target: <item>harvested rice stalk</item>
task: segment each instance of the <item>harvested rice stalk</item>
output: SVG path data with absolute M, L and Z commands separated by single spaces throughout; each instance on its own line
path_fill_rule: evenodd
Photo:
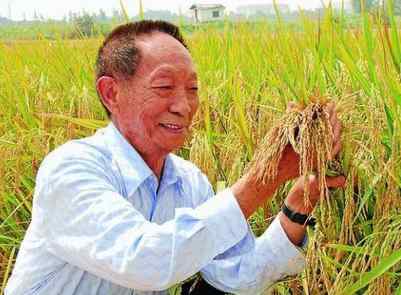
M 250 164 L 248 171 L 256 176 L 256 180 L 266 183 L 276 178 L 278 166 L 284 150 L 289 143 L 297 154 L 300 156 L 299 167 L 301 176 L 307 177 L 314 172 L 318 175 L 320 192 L 322 198 L 324 196 L 327 188 L 325 178 L 331 156 L 333 143 L 333 131 L 329 119 L 329 115 L 325 107 L 328 102 L 313 102 L 306 106 L 299 105 L 287 111 L 280 119 L 265 137 L 255 153 L 254 157 Z M 308 186 L 305 184 L 305 202 L 308 202 Z

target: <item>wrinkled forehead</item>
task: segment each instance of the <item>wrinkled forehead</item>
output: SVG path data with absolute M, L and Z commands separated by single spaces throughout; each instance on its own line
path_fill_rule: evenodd
M 170 66 L 180 71 L 192 72 L 196 72 L 195 66 L 188 50 L 177 40 L 173 37 L 165 33 L 157 32 L 152 33 L 152 34 L 141 36 L 136 40 L 136 44 L 140 52 L 140 63 L 139 68 L 148 71 L 152 71 L 161 66 Z

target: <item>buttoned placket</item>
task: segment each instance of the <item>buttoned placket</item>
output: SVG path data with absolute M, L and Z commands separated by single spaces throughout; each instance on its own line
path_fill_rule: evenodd
M 156 209 L 158 196 L 158 186 L 160 185 L 155 175 L 150 175 L 146 180 L 147 188 L 148 188 L 151 195 L 152 199 L 151 211 L 149 217 L 149 221 L 153 221 L 154 214 Z

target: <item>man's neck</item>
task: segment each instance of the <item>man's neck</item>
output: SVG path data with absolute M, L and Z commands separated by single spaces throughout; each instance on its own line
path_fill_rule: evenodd
M 162 175 L 164 164 L 166 157 L 166 156 L 161 157 L 163 158 L 157 157 L 153 157 L 155 156 L 151 154 L 149 155 L 144 154 L 139 151 L 138 151 L 145 162 L 148 166 L 153 172 L 158 179 L 159 180 L 160 180 Z
M 155 148 L 149 147 L 143 148 L 139 145 L 134 143 L 130 138 L 127 138 L 121 130 L 119 125 L 112 117 L 111 119 L 114 125 L 128 142 L 139 154 L 158 179 L 160 181 L 162 174 L 165 160 L 168 154 L 168 153 L 158 150 Z

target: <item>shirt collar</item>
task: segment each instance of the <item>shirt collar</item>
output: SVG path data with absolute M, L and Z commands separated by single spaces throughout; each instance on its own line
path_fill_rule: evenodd
M 183 174 L 182 168 L 180 168 L 175 155 L 171 153 L 167 155 L 164 165 L 164 167 L 162 179 L 163 185 L 168 185 L 176 183 L 181 184 L 182 184 Z
M 156 180 L 156 177 L 152 171 L 137 151 L 120 132 L 111 121 L 105 129 L 106 138 L 114 161 L 116 161 L 123 177 L 128 195 L 132 195 L 145 180 L 151 177 Z M 176 162 L 175 156 L 172 153 L 166 156 L 161 184 L 159 184 L 164 186 L 176 183 L 182 184 L 182 174 Z

